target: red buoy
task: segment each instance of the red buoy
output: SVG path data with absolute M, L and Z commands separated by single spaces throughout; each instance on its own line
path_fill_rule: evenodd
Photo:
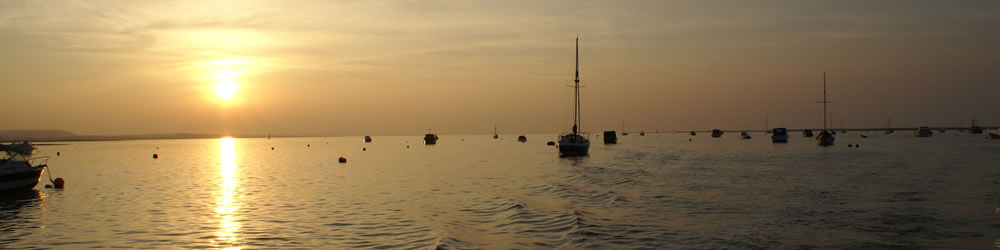
M 64 179 L 60 178 L 56 178 L 53 182 L 54 187 L 57 188 L 63 188 L 63 187 L 65 183 Z
M 153 158 L 156 159 L 158 159 L 158 154 L 153 154 Z

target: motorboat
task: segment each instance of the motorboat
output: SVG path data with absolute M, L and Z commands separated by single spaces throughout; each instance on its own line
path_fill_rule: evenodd
M 564 157 L 585 156 L 589 154 L 590 141 L 586 137 L 582 135 L 582 114 L 580 102 L 580 90 L 579 67 L 579 39 L 577 36 L 576 43 L 576 55 L 574 87 L 574 124 L 570 133 L 559 136 L 558 141 L 559 156 Z
M 803 138 L 804 137 L 813 137 L 814 135 L 813 131 L 809 129 L 806 129 L 802 131 Z
M 616 131 L 611 130 L 609 131 L 605 131 L 603 132 L 604 138 L 604 140 L 603 138 L 605 144 L 617 144 L 617 135 Z
M 526 136 L 522 135 L 520 135 L 517 140 L 520 142 L 525 143 L 527 140 Z
M 714 138 L 717 138 L 722 136 L 724 132 L 719 129 L 713 129 L 712 132 L 711 136 Z
M 364 141 L 365 143 L 369 143 L 372 142 L 372 137 L 370 136 L 364 136 Z
M 425 143 L 425 145 L 435 145 L 437 141 L 440 138 L 435 134 L 431 133 L 430 128 L 427 134 L 426 133 L 423 139 Z
M 750 139 L 752 138 L 749 134 L 748 132 L 741 132 L 740 135 L 740 139 Z
M 922 126 L 915 130 L 914 131 L 914 135 L 918 137 L 930 137 L 933 135 L 933 131 L 928 127 L 926 126 Z
M 789 135 L 788 137 L 787 129 L 785 128 L 775 128 L 771 130 L 771 134 L 772 143 L 787 143 Z
M 641 131 L 640 134 L 640 136 L 645 136 L 645 132 L 643 131 Z
M 4 152 L 3 158 L 0 161 L 0 190 L 7 190 L 30 189 L 37 185 L 41 178 L 41 176 L 47 166 L 48 157 L 30 158 L 36 148 L 26 141 L 16 141 L 6 145 L 0 144 L 0 151 Z
M 688 134 L 690 134 L 690 136 L 695 136 L 698 134 L 694 131 L 692 131 Z
M 835 132 L 827 131 L 827 104 L 831 102 L 827 100 L 826 95 L 826 84 L 825 71 L 823 74 L 823 102 L 822 100 L 823 106 L 824 126 L 822 131 L 816 136 L 817 144 L 823 146 L 829 146 L 833 145 L 835 141 L 835 137 L 833 136 Z

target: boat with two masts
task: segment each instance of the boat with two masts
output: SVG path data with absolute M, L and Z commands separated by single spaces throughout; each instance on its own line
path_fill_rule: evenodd
M 579 55 L 579 39 L 577 36 L 576 43 L 576 56 L 574 88 L 574 124 L 570 133 L 561 135 L 558 138 L 558 145 L 559 155 L 562 157 L 585 156 L 589 154 L 590 141 L 582 134 L 582 115 L 580 102 Z

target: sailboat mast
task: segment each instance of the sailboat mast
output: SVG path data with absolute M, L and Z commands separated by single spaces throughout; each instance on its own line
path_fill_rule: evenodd
M 577 37 L 576 40 L 575 68 L 575 81 L 574 89 L 575 87 L 574 97 L 575 101 L 574 114 L 574 127 L 578 127 L 574 132 L 575 135 L 577 131 L 582 131 L 582 113 L 580 110 L 581 107 L 579 99 L 579 45 L 579 37 Z
M 824 113 L 824 131 L 828 130 L 827 129 L 827 108 L 826 89 L 826 84 L 825 71 L 823 74 L 823 93 Z

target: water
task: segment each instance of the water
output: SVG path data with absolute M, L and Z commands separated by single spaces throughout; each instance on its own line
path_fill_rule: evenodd
M 1000 246 L 1000 169 L 997 165 L 1000 140 L 988 140 L 979 135 L 947 133 L 919 139 L 905 132 L 862 139 L 854 132 L 839 135 L 835 147 L 821 147 L 794 132 L 789 144 L 771 144 L 765 135 L 755 133 L 753 140 L 740 140 L 732 133 L 716 140 L 704 135 L 656 135 L 620 137 L 620 145 L 604 145 L 594 136 L 589 158 L 558 158 L 556 149 L 545 145 L 555 135 L 528 135 L 528 143 L 521 144 L 511 134 L 494 141 L 490 135 L 442 135 L 438 145 L 423 146 L 419 136 L 376 136 L 373 143 L 364 144 L 361 137 L 126 141 L 118 142 L 72 142 L 67 145 L 40 146 L 39 155 L 49 155 L 53 176 L 68 180 L 64 190 L 44 189 L 40 183 L 33 191 L 4 193 L 0 199 L 0 248 L 168 247 L 191 248 L 579 248 L 992 248 Z M 336 161 L 341 155 L 349 160 L 345 165 Z M 861 148 L 847 148 L 857 142 Z

